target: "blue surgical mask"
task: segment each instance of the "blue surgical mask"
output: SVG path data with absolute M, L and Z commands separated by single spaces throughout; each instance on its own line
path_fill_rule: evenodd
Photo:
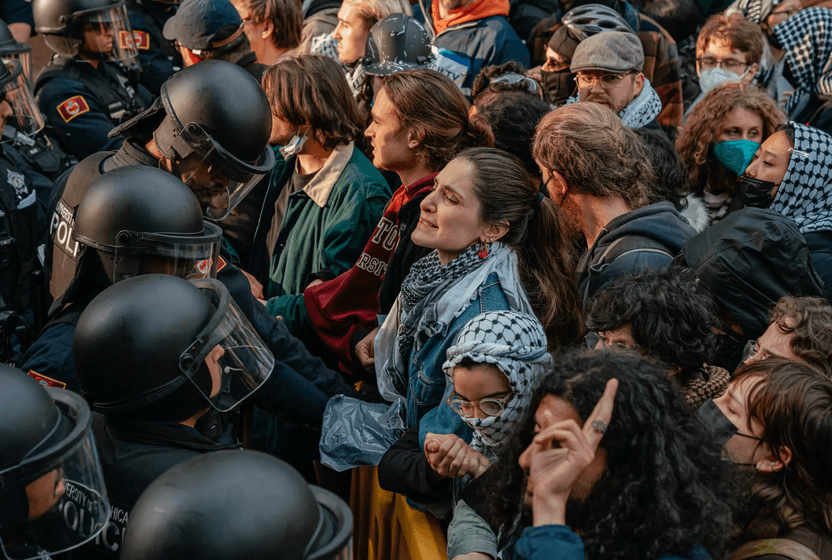
M 717 160 L 737 177 L 741 176 L 752 160 L 760 145 L 759 143 L 749 140 L 743 139 L 719 142 L 714 145 L 713 154 Z
M 750 68 L 745 71 L 741 76 L 733 72 L 716 66 L 715 68 L 701 71 L 699 75 L 699 82 L 703 95 L 722 84 L 740 81 L 748 72 Z

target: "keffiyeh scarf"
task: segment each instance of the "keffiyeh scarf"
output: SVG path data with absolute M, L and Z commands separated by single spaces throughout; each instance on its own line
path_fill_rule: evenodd
M 399 365 L 407 364 L 413 345 L 418 326 L 423 317 L 426 307 L 440 300 L 454 283 L 494 257 L 494 253 L 490 248 L 495 244 L 489 244 L 489 255 L 484 260 L 478 257 L 478 245 L 472 246 L 443 267 L 440 262 L 438 252 L 435 251 L 413 264 L 409 273 L 402 283 L 399 297 L 400 307 L 400 320 L 393 357 L 387 367 L 395 367 L 397 372 Z M 395 375 L 390 371 L 394 387 L 401 396 L 407 395 L 407 376 Z
M 546 369 L 551 367 L 552 359 L 546 349 L 547 341 L 542 327 L 536 318 L 523 313 L 503 310 L 481 314 L 469 321 L 463 328 L 453 346 L 448 349 L 442 369 L 453 383 L 454 367 L 468 357 L 477 363 L 493 363 L 508 379 L 513 394 L 500 416 L 491 416 L 484 419 L 474 418 L 462 418 L 474 431 L 471 447 L 481 452 L 487 447 L 500 446 L 528 407 L 534 383 Z
M 797 89 L 787 102 L 784 111 L 790 115 L 804 94 L 828 95 L 832 94 L 832 9 L 813 7 L 803 10 L 774 27 L 774 34 L 781 47 L 785 51 L 789 66 L 796 81 Z
M 771 207 L 796 223 L 801 233 L 832 230 L 832 137 L 824 132 L 815 128 L 792 122 L 795 138 L 794 145 L 786 173 L 776 193 Z
M 736 13 L 742 14 L 744 18 L 757 24 L 763 22 L 772 12 L 774 8 L 780 4 L 780 0 L 735 0 L 725 11 L 726 16 Z
M 662 102 L 656 91 L 655 91 L 647 78 L 645 78 L 643 88 L 640 94 L 626 107 L 619 113 L 622 123 L 629 128 L 634 129 L 644 127 L 656 119 L 661 112 L 662 108 Z M 580 102 L 578 95 L 567 99 L 567 104 Z

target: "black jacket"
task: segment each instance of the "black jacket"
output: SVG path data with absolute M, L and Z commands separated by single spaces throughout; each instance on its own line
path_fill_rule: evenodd
M 236 445 L 221 444 L 206 438 L 190 427 L 175 423 L 128 420 L 116 420 L 94 413 L 92 427 L 111 506 L 110 520 L 99 537 L 83 547 L 83 553 L 75 556 L 92 559 L 119 557 L 123 533 L 129 521 L 129 513 L 144 490 L 157 478 L 172 467 L 193 457 L 225 449 L 236 449 Z

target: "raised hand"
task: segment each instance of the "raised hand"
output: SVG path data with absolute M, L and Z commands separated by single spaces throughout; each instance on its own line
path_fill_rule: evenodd
M 550 410 L 544 410 L 539 432 L 520 458 L 520 464 L 529 469 L 529 489 L 533 495 L 534 525 L 565 524 L 566 503 L 575 482 L 581 474 L 595 459 L 595 454 L 612 416 L 614 400 L 618 385 L 616 378 L 607 382 L 604 393 L 581 428 L 573 419 L 556 422 Z
M 452 478 L 461 478 L 468 474 L 475 478 L 479 476 L 490 467 L 490 462 L 480 453 L 472 448 L 460 438 L 453 434 L 441 434 L 427 433 L 425 440 L 425 452 L 429 464 L 434 471 L 441 476 Z

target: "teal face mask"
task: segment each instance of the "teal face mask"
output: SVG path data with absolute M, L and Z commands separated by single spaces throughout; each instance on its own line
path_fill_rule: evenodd
M 717 160 L 737 177 L 741 176 L 753 158 L 760 145 L 759 143 L 743 139 L 737 140 L 718 142 L 713 149 L 713 155 Z

